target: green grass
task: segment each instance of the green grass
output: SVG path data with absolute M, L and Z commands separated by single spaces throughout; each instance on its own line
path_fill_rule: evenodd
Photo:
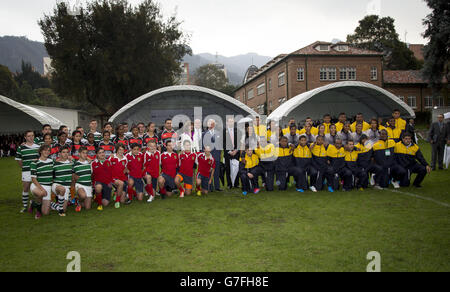
M 365 271 L 368 263 L 366 256 L 369 251 L 378 251 L 381 255 L 381 271 L 450 271 L 450 208 L 428 201 L 389 191 L 377 191 L 373 190 L 329 193 L 325 192 L 298 194 L 291 189 L 286 192 L 264 192 L 244 198 L 239 191 L 214 192 L 206 197 L 171 198 L 164 201 L 158 199 L 152 203 L 136 203 L 117 209 L 108 206 L 102 213 L 95 210 L 79 213 L 69 210 L 67 217 L 61 218 L 54 213 L 37 221 L 28 214 L 19 214 L 21 202 L 20 177 L 18 167 L 13 159 L 0 159 L 0 237 L 0 271 L 65 271 L 67 263 L 66 256 L 69 251 L 78 251 L 81 255 L 81 271 Z M 422 189 L 405 188 L 400 190 L 450 204 L 449 188 L 450 170 L 434 172 L 425 179 Z M 429 159 L 429 146 L 421 145 L 425 155 Z

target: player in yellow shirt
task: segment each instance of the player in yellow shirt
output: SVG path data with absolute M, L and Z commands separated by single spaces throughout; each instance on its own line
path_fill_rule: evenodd
M 311 118 L 309 117 L 308 116 L 305 120 L 305 127 L 301 130 L 299 132 L 300 136 L 301 134 L 305 134 L 306 130 L 306 125 L 310 125 L 311 129 L 311 131 L 310 129 L 312 135 L 317 136 L 318 134 L 318 130 L 317 128 L 313 126 L 313 122 Z
M 370 127 L 370 125 L 366 122 L 364 120 L 363 115 L 362 113 L 358 113 L 356 116 L 356 118 L 355 122 L 351 124 L 351 131 L 354 132 L 356 131 L 356 126 L 358 123 L 362 123 L 363 125 L 362 131 L 367 131 Z
M 259 193 L 260 190 L 258 184 L 258 175 L 260 174 L 259 159 L 257 155 L 250 149 L 247 146 L 244 154 L 240 159 L 240 171 L 239 171 L 242 184 L 242 192 L 245 197 L 250 190 L 255 194 Z
M 405 120 L 400 117 L 400 111 L 398 109 L 394 109 L 392 116 L 395 120 L 395 127 L 401 130 L 406 130 L 406 124 L 407 124 Z
M 323 117 L 323 124 L 325 128 L 325 129 L 324 133 L 327 134 L 331 133 L 330 132 L 331 120 L 331 115 L 329 114 L 325 114 Z
M 388 134 L 388 138 L 391 139 L 392 139 L 396 142 L 399 142 L 401 138 L 403 131 L 395 126 L 395 119 L 392 117 L 390 117 L 388 122 L 386 130 Z
M 343 128 L 345 123 L 347 120 L 346 114 L 344 113 L 340 113 L 338 117 L 338 122 L 334 125 L 336 125 L 336 128 L 337 132 L 343 131 L 342 130 Z

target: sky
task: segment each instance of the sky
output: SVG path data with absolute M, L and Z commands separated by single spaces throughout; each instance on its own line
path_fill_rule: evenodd
M 405 41 L 409 43 L 425 44 L 427 41 L 421 35 L 425 29 L 422 24 L 422 19 L 431 12 L 423 0 L 347 0 L 343 1 L 329 0 L 159 0 L 163 15 L 169 17 L 175 13 L 178 20 L 182 21 L 181 29 L 189 36 L 189 44 L 195 54 L 208 52 L 229 57 L 252 52 L 261 55 L 273 57 L 283 53 L 289 53 L 317 41 L 345 40 L 347 35 L 353 33 L 359 22 L 365 15 L 372 14 L 394 17 L 396 28 L 401 40 Z M 37 22 L 45 14 L 50 14 L 58 0 L 0 0 L 0 36 L 7 35 L 25 36 L 32 40 L 44 41 Z M 64 0 L 72 5 L 77 2 L 84 3 L 90 0 Z M 129 0 L 133 5 L 138 4 L 140 0 Z

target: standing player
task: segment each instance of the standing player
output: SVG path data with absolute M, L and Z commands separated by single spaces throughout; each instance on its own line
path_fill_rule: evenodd
M 54 161 L 57 158 L 61 148 L 65 146 L 67 146 L 71 151 L 71 146 L 68 142 L 67 144 L 67 133 L 62 131 L 58 133 L 57 138 L 58 136 L 58 141 L 52 146 L 51 153 L 51 157 Z
M 144 155 L 145 178 L 146 184 L 145 188 L 147 192 L 150 196 L 147 202 L 152 202 L 155 197 L 156 188 L 158 183 L 158 178 L 160 174 L 161 154 L 156 148 L 158 144 L 154 140 L 150 140 L 147 145 L 147 150 Z
M 103 137 L 104 135 L 104 131 L 108 131 L 110 134 L 110 140 L 112 141 L 116 136 L 117 135 L 113 134 L 113 124 L 110 122 L 108 122 L 104 124 L 103 129 Z
M 94 134 L 90 133 L 87 136 L 87 141 L 88 141 L 85 145 L 87 149 L 88 153 L 88 159 L 92 161 L 96 159 L 97 147 L 98 149 L 97 144 L 94 139 L 95 139 Z
M 40 146 L 44 144 L 44 136 L 47 134 L 52 134 L 52 130 L 50 125 L 48 124 L 44 124 L 42 127 L 42 136 L 38 137 L 35 137 L 34 142 L 36 144 Z M 52 136 L 52 140 L 54 140 L 53 138 Z
M 216 163 L 212 155 L 211 154 L 211 150 L 210 146 L 206 145 L 203 153 L 199 153 L 197 157 L 198 172 L 196 178 L 196 184 L 197 196 L 201 196 L 202 193 L 207 194 L 209 190 L 209 186 L 211 185 L 215 169 Z
M 39 146 L 34 143 L 34 131 L 29 130 L 24 133 L 25 143 L 18 147 L 15 160 L 16 160 L 21 168 L 22 172 L 22 201 L 23 207 L 20 212 L 22 213 L 26 212 L 28 204 L 30 187 L 32 179 L 31 178 L 31 171 L 30 167 L 31 163 L 39 158 L 39 154 L 38 152 Z
M 144 145 L 144 141 L 143 140 L 139 135 L 139 130 L 137 126 L 133 126 L 131 132 L 132 132 L 132 136 L 128 138 L 128 144 L 130 147 L 130 151 L 131 149 L 133 144 L 137 144 L 138 145 L 140 149 L 142 149 Z
M 172 120 L 170 119 L 166 119 L 164 127 L 164 130 L 160 133 L 159 138 L 159 140 L 161 144 L 161 150 L 162 152 L 166 151 L 166 145 L 167 141 L 171 141 L 174 143 L 175 143 L 177 136 L 176 132 L 173 130 L 172 125 Z
M 328 163 L 327 148 L 324 144 L 324 139 L 322 136 L 318 136 L 316 142 L 310 145 L 310 148 L 312 156 L 312 163 L 313 167 L 317 170 L 317 174 L 315 182 L 316 182 L 315 187 L 316 191 L 322 190 L 324 183 L 325 177 L 328 183 L 328 190 L 333 193 L 332 184 L 334 180 L 334 176 L 329 174 L 331 173 L 328 170 L 329 165 Z
M 338 138 L 335 142 L 335 145 L 329 145 L 327 149 L 327 155 L 330 162 L 330 166 L 328 168 L 328 176 L 327 180 L 329 187 L 329 191 L 332 192 L 339 189 L 339 182 L 338 178 L 340 177 L 344 182 L 343 187 L 343 191 L 350 191 L 352 182 L 352 172 L 346 167 L 345 158 L 345 149 L 342 144 L 342 140 Z
M 131 144 L 131 150 L 126 156 L 128 162 L 127 166 L 129 178 L 128 179 L 128 194 L 131 202 L 135 195 L 139 201 L 143 201 L 143 181 L 144 159 L 144 155 L 141 151 L 141 146 L 138 144 Z M 133 130 L 138 129 L 133 127 Z M 132 190 L 134 186 L 135 190 Z
M 96 120 L 94 119 L 90 122 L 89 126 L 90 130 L 89 131 L 86 135 L 86 139 L 87 139 L 87 135 L 91 133 L 94 135 L 94 140 L 97 144 L 102 138 L 102 134 L 97 131 L 97 129 L 98 125 Z
M 279 190 L 284 191 L 287 189 L 288 177 L 293 176 L 296 182 L 297 189 L 300 189 L 299 178 L 298 176 L 299 174 L 294 164 L 293 159 L 293 148 L 288 146 L 288 138 L 284 136 L 280 138 L 280 145 L 276 148 L 275 153 L 277 154 L 277 158 L 275 161 L 276 182 Z
M 81 147 L 85 145 L 84 144 L 81 140 L 82 138 L 82 133 L 79 131 L 77 130 L 72 133 L 73 142 L 71 150 L 71 155 L 74 160 L 78 160 L 79 158 L 79 152 Z
M 143 137 L 144 143 L 147 148 L 150 141 L 154 141 L 157 146 L 159 145 L 159 141 L 156 130 L 156 124 L 152 122 L 151 121 L 148 125 L 147 130 Z
M 114 155 L 115 147 L 115 146 L 113 142 L 111 142 L 110 137 L 111 133 L 110 132 L 105 130 L 104 132 L 103 130 L 103 140 L 98 143 L 98 147 L 104 149 L 106 158 L 107 160 L 113 153 Z
M 116 134 L 118 134 L 114 137 L 113 142 L 116 145 L 121 144 L 123 145 L 125 149 L 125 153 L 127 153 L 129 149 L 129 141 L 125 134 L 124 129 L 124 125 L 121 124 L 116 127 Z
M 111 163 L 112 169 L 113 179 L 113 183 L 117 189 L 115 200 L 115 208 L 120 208 L 120 203 L 125 203 L 126 199 L 127 200 L 126 196 L 127 192 L 128 180 L 127 176 L 128 168 L 127 170 L 128 158 L 124 155 L 125 151 L 125 146 L 122 144 L 117 144 L 115 148 L 116 149 L 116 153 L 110 156 L 109 159 Z
M 94 183 L 95 192 L 96 196 L 95 201 L 97 202 L 98 206 L 97 210 L 102 211 L 104 206 L 106 207 L 109 204 L 111 197 L 112 186 L 113 180 L 111 162 L 108 160 L 106 160 L 105 152 L 102 148 L 98 148 L 96 160 L 92 164 L 92 169 L 93 171 L 92 176 L 92 180 Z
M 43 215 L 48 215 L 50 211 L 51 189 L 53 181 L 53 167 L 54 163 L 52 159 L 49 158 L 51 149 L 48 145 L 41 145 L 38 151 L 39 155 L 39 159 L 32 162 L 30 166 L 32 183 L 30 187 L 31 193 L 36 197 L 32 204 L 32 208 L 37 210 L 35 217 L 37 220 Z
M 194 171 L 197 155 L 193 152 L 191 152 L 191 142 L 188 140 L 184 140 L 183 145 L 184 150 L 180 153 L 179 158 L 179 169 L 178 173 L 175 178 L 175 184 L 178 188 L 180 192 L 180 198 L 183 198 L 186 192 L 186 195 L 190 195 L 192 191 L 193 185 L 193 179 Z M 184 188 L 182 187 L 181 183 L 184 183 Z
M 350 171 L 352 175 L 352 179 L 351 183 L 347 184 L 347 190 L 349 186 L 351 188 L 355 187 L 361 191 L 368 187 L 368 173 L 364 170 L 358 166 L 358 160 L 359 152 L 355 146 L 353 141 L 349 141 L 347 145 L 344 146 L 345 150 L 345 162 L 346 168 Z M 356 185 L 355 184 L 356 178 L 358 179 Z
M 166 194 L 171 197 L 172 191 L 176 189 L 175 181 L 174 181 L 177 173 L 177 169 L 179 166 L 179 159 L 178 154 L 173 151 L 173 147 L 174 143 L 172 140 L 168 139 L 165 146 L 167 151 L 161 154 L 161 174 L 158 179 L 158 183 L 162 199 L 165 199 Z
M 78 196 L 78 204 L 74 211 L 80 212 L 83 206 L 87 211 L 91 208 L 92 198 L 92 169 L 91 164 L 88 159 L 88 151 L 86 147 L 82 146 L 79 150 L 79 159 L 74 162 L 73 169 L 73 175 L 75 183 L 75 189 Z
M 299 145 L 295 149 L 293 153 L 295 164 L 296 169 L 299 173 L 298 178 L 299 176 L 299 187 L 296 191 L 303 193 L 308 187 L 308 175 L 310 178 L 310 190 L 314 192 L 318 192 L 315 187 L 315 182 L 317 174 L 317 170 L 312 166 L 312 154 L 310 149 L 307 143 L 307 138 L 305 135 L 301 135 L 299 139 Z
M 66 146 L 60 147 L 60 154 L 58 159 L 54 163 L 54 182 L 52 186 L 52 191 L 57 195 L 58 201 L 58 210 L 60 216 L 65 216 L 65 213 L 70 193 L 70 188 L 72 185 L 73 164 L 69 157 L 70 149 Z

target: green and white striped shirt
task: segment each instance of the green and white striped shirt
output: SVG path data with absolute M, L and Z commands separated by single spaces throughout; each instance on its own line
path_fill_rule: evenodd
M 102 134 L 103 133 L 97 132 L 93 133 L 94 135 L 94 140 L 97 144 L 98 143 L 103 139 Z M 87 136 L 89 133 L 90 132 L 84 134 L 84 137 L 87 141 Z
M 92 168 L 91 164 L 87 161 L 83 162 L 79 161 L 76 161 L 73 166 L 73 173 L 74 173 L 79 177 L 77 181 L 77 183 L 78 183 L 85 186 L 92 186 Z
M 54 164 L 54 173 L 55 177 L 54 182 L 59 184 L 63 186 L 67 186 L 67 187 L 71 186 L 72 180 L 72 172 L 73 164 L 71 161 L 67 160 L 68 161 L 55 161 Z
M 43 161 L 39 159 L 37 160 L 32 162 L 30 166 L 31 170 L 31 176 L 32 178 L 36 178 L 38 182 L 42 185 L 51 186 L 53 182 L 53 169 L 54 163 L 52 159 L 48 159 L 44 161 Z
M 15 160 L 20 161 L 22 161 L 22 170 L 23 172 L 30 171 L 30 167 L 31 163 L 39 158 L 38 150 L 40 145 L 34 144 L 31 147 L 25 144 L 20 146 L 19 146 L 17 151 Z
M 42 146 L 44 143 L 43 136 L 38 136 L 40 137 L 36 137 L 34 140 L 34 143 L 40 146 Z M 51 143 L 55 143 L 57 140 L 55 136 L 52 137 L 53 142 Z

